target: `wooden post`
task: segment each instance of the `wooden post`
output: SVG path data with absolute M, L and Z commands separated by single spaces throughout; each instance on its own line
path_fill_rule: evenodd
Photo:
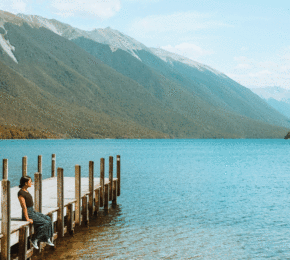
M 76 225 L 80 225 L 81 223 L 81 166 L 77 165 L 75 165 L 75 196 L 76 200 L 75 207 L 75 223 Z
M 105 184 L 104 187 L 104 191 L 105 189 L 104 194 L 104 209 L 106 209 L 106 211 L 109 207 L 109 184 Z
M 116 205 L 117 203 L 117 187 L 118 183 L 117 180 L 114 180 L 113 183 L 113 191 L 112 200 L 112 204 Z
M 105 160 L 106 159 L 102 158 L 100 160 L 100 187 L 101 185 L 100 194 L 100 207 L 103 207 L 104 205 L 104 187 L 105 179 L 104 181 L 105 165 Z
M 34 175 L 34 209 L 37 212 L 42 212 L 42 174 L 38 172 Z
M 89 215 L 91 216 L 93 215 L 94 199 L 94 163 L 95 162 L 91 161 L 89 163 L 89 193 L 90 191 L 89 198 Z
M 25 157 L 22 157 L 22 175 L 24 178 L 27 174 L 27 156 L 23 156 Z
M 2 196 L 1 205 L 2 215 L 1 228 L 1 232 L 3 236 L 1 239 L 1 259 L 10 260 L 10 243 L 11 223 L 11 200 L 10 195 L 11 197 L 10 190 L 10 181 L 8 180 L 2 180 Z
M 38 157 L 38 172 L 41 173 L 42 173 L 42 157 L 40 154 Z
M 121 164 L 120 159 L 120 155 L 117 155 L 117 176 L 118 180 L 117 191 L 117 196 L 120 196 L 120 184 L 121 180 L 120 175 L 120 162 Z
M 109 156 L 109 201 L 112 201 L 113 193 L 113 156 Z
M 64 188 L 63 169 L 61 168 L 57 168 L 57 205 L 59 209 L 58 210 L 57 223 L 57 227 L 58 237 L 63 237 L 64 235 Z
M 69 205 L 68 203 L 67 210 L 67 229 L 70 235 L 73 235 L 74 231 L 73 226 L 74 217 L 73 219 L 73 205 L 71 202 Z
M 88 202 L 86 194 L 83 198 L 82 196 L 82 222 L 85 223 L 83 224 L 87 226 L 89 222 L 88 213 Z
M 28 231 L 28 226 L 23 226 L 19 231 L 19 252 L 18 259 L 21 260 L 26 260 L 27 258 L 27 247 Z
M 52 222 L 52 226 L 54 227 L 55 225 L 54 226 L 55 222 L 54 224 L 53 212 L 49 212 L 47 215 L 49 216 Z M 55 230 L 57 229 L 54 228 L 54 232 L 52 238 L 51 239 L 52 243 L 56 238 L 55 237 L 57 234 Z
M 54 224 L 53 212 L 50 212 L 46 215 L 49 216 L 52 222 L 52 226 L 55 227 L 54 226 L 55 222 Z M 54 237 L 55 232 L 56 234 L 56 230 L 54 227 L 54 230 L 53 237 Z M 53 241 L 53 238 L 52 239 L 51 241 Z
M 99 188 L 95 190 L 95 212 L 94 210 L 95 215 L 98 213 L 100 205 L 100 188 Z
M 8 177 L 8 159 L 3 159 L 3 174 L 2 179 L 6 179 L 7 181 Z
M 51 177 L 55 177 L 56 163 L 56 158 L 55 154 L 52 154 L 52 158 L 51 169 Z

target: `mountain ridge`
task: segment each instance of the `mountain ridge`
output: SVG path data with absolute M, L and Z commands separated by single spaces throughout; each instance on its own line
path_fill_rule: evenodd
M 26 124 L 25 128 L 33 125 L 60 134 L 75 138 L 249 138 L 283 138 L 287 131 L 287 121 L 284 117 L 268 108 L 260 99 L 256 100 L 262 104 L 262 110 L 245 116 L 247 101 L 239 98 L 243 93 L 228 91 L 236 84 L 234 88 L 246 91 L 255 101 L 255 96 L 236 83 L 209 70 L 201 71 L 194 67 L 182 67 L 176 63 L 167 63 L 154 54 L 150 48 L 134 49 L 134 53 L 106 44 L 102 44 L 83 36 L 70 39 L 70 35 L 57 34 L 52 30 L 36 23 L 17 20 L 17 24 L 8 22 L 4 23 L 5 40 L 14 48 L 12 52 L 18 64 L 0 47 L 0 57 L 2 62 L 2 78 L 8 77 L 12 69 L 16 74 L 14 81 L 0 82 L 0 95 L 6 98 L 7 109 L 1 111 L 2 122 L 7 124 L 11 123 Z M 10 101 L 15 93 L 18 95 L 17 101 L 20 105 L 11 112 L 13 105 Z M 222 96 L 230 92 L 230 99 L 236 100 L 240 105 L 235 105 Z M 27 94 L 20 92 L 19 82 L 28 82 L 21 86 L 27 90 Z M 98 49 L 97 53 L 90 53 L 89 47 Z M 5 91 L 4 83 L 12 86 Z M 68 27 L 57 21 L 53 21 L 60 26 Z M 74 34 L 74 27 L 69 27 Z M 253 101 L 249 101 L 255 109 Z M 42 20 L 43 25 L 49 26 Z M 35 95 L 34 100 L 29 97 Z M 208 98 L 207 93 L 212 93 Z M 39 109 L 40 115 L 36 114 Z
M 278 86 L 274 87 L 255 88 L 251 88 L 251 90 L 262 98 L 271 106 L 279 112 L 284 115 L 290 119 L 290 90 L 285 88 L 277 87 Z

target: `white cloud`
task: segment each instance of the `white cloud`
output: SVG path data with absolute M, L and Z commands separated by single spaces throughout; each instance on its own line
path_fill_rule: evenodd
M 248 51 L 249 49 L 249 48 L 244 46 L 239 50 L 244 51 Z
M 24 13 L 26 11 L 27 7 L 27 5 L 32 1 L 26 0 L 1 0 L 0 5 L 0 9 L 5 11 L 10 12 L 15 14 L 20 13 Z
M 241 70 L 249 70 L 255 67 L 255 60 L 244 56 L 240 56 L 238 57 L 234 57 L 234 61 L 238 62 L 238 64 L 233 68 L 238 71 Z
M 55 13 L 61 16 L 68 17 L 84 17 L 82 18 L 91 17 L 97 17 L 102 19 L 106 19 L 111 17 L 115 15 L 121 8 L 121 4 L 120 0 L 77 0 L 79 1 L 71 0 L 53 0 L 51 4 L 53 8 Z
M 290 62 L 290 46 L 287 47 L 282 50 L 282 54 L 280 54 L 281 60 L 285 62 Z
M 281 72 L 282 72 L 290 74 L 290 64 L 285 65 L 281 66 Z
M 150 3 L 154 2 L 153 3 L 161 1 L 159 0 L 122 0 L 122 2 L 137 3 L 142 2 L 140 3 L 145 3 L 143 2 L 148 3 Z
M 234 60 L 238 62 L 238 64 L 233 68 L 236 70 L 252 70 L 259 71 L 259 75 L 261 74 L 265 74 L 266 71 L 271 72 L 272 75 L 275 70 L 277 72 L 281 71 L 281 64 L 279 65 L 278 63 L 271 61 L 265 61 L 259 62 L 249 58 L 245 57 L 234 57 Z M 258 75 L 257 73 L 254 75 Z
M 252 65 L 244 63 L 241 63 L 239 64 L 234 68 L 244 70 L 248 70 L 252 68 Z
M 255 73 L 249 73 L 248 75 L 251 77 L 258 78 L 266 76 L 271 75 L 274 73 L 268 70 L 261 70 L 263 71 L 259 71 Z
M 267 69 L 265 68 L 274 68 L 278 66 L 278 64 L 274 62 L 270 61 L 262 61 L 264 62 L 259 62 L 258 65 L 259 67 Z
M 27 4 L 24 2 L 20 0 L 14 0 L 16 1 L 12 1 L 12 8 L 13 10 L 17 10 L 17 12 L 21 12 L 21 13 L 25 12 Z
M 198 30 L 207 29 L 211 29 L 221 27 L 230 26 L 222 22 L 214 19 L 212 14 L 205 13 L 191 12 L 178 12 L 173 14 L 167 15 L 151 15 L 144 18 L 138 20 L 133 23 L 132 28 L 133 32 L 148 33 L 153 33 L 151 32 L 160 33 L 164 33 L 164 32 L 168 33 L 172 32 L 179 33 L 183 33 L 190 32 Z
M 290 53 L 286 54 L 283 56 L 284 59 L 290 61 Z
M 277 81 L 276 77 L 270 73 L 269 75 L 267 71 L 258 71 L 260 72 L 252 73 L 224 73 L 228 76 L 242 85 L 248 87 L 255 87 L 276 86 L 280 86 L 284 85 L 285 82 L 286 84 L 286 80 L 284 79 L 280 81 Z
M 32 14 L 36 10 L 41 8 L 45 3 L 47 8 L 54 13 L 60 16 L 65 17 L 97 18 L 104 19 L 110 18 L 116 14 L 120 10 L 121 6 L 121 0 L 51 0 L 47 1 L 41 0 L 0 0 L 0 10 L 4 10 L 15 14 L 20 13 L 27 13 Z
M 241 63 L 250 63 L 254 62 L 254 59 L 248 58 L 244 56 L 237 56 L 239 57 L 234 57 L 234 60 Z
M 285 48 L 277 54 L 267 58 L 266 60 L 261 61 L 251 58 L 244 56 L 234 57 L 234 61 L 238 64 L 226 74 L 227 75 L 241 84 L 245 86 L 257 87 L 272 86 L 278 86 L 290 89 L 290 60 L 287 59 L 290 52 L 290 48 Z
M 201 56 L 213 54 L 215 52 L 211 51 L 205 50 L 198 46 L 194 44 L 188 43 L 181 43 L 181 44 L 174 46 L 169 45 L 165 46 L 162 46 L 161 48 L 170 52 L 172 52 L 186 57 L 194 60 L 195 59 Z

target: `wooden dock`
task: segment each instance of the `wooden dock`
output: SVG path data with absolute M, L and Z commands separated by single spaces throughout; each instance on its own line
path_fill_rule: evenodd
M 105 210 L 108 210 L 110 200 L 112 204 L 117 204 L 117 197 L 120 196 L 120 171 L 120 156 L 118 155 L 116 159 L 116 178 L 113 177 L 113 157 L 109 156 L 109 169 L 108 178 L 105 178 L 105 158 L 100 158 L 100 170 L 99 177 L 95 177 L 93 160 L 89 162 L 89 177 L 81 177 L 81 166 L 75 165 L 75 177 L 64 177 L 64 168 L 56 168 L 55 154 L 53 154 L 51 164 L 51 177 L 42 181 L 42 157 L 38 155 L 38 171 L 34 175 L 34 182 L 29 191 L 33 198 L 35 211 L 41 212 L 51 217 L 54 224 L 54 233 L 53 240 L 60 239 L 67 233 L 73 235 L 75 226 L 87 225 L 91 216 L 96 215 L 101 207 Z M 29 247 L 28 238 L 34 233 L 33 226 L 29 222 L 21 220 L 22 214 L 22 210 L 17 195 L 19 188 L 18 186 L 11 188 L 8 178 L 8 160 L 3 158 L 3 178 L 0 185 L 1 195 L 1 207 L 0 211 L 1 221 L 0 229 L 1 249 L 1 260 L 6 259 L 28 259 L 43 249 L 47 243 L 40 243 L 40 250 Z M 27 176 L 27 157 L 22 157 L 22 176 Z M 18 257 L 11 258 L 11 247 L 18 244 Z

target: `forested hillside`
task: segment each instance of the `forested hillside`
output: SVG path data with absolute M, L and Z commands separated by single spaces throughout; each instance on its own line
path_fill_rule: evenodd
M 0 49 L 0 85 L 1 107 L 0 124 L 6 128 L 12 125 L 18 129 L 30 129 L 47 137 L 76 138 L 283 138 L 290 128 L 289 120 L 270 107 L 267 103 L 247 89 L 215 70 L 200 64 L 183 62 L 178 59 L 173 60 L 168 53 L 157 55 L 154 51 L 111 29 L 104 30 L 102 41 L 105 42 L 106 30 L 112 38 L 115 34 L 135 43 L 136 49 L 117 48 L 112 45 L 98 42 L 97 32 L 87 33 L 83 36 L 81 31 L 75 31 L 70 27 L 53 20 L 52 24 L 59 26 L 54 30 L 44 27 L 35 18 L 28 21 L 5 12 L 0 12 L 3 29 L 0 33 L 3 40 Z M 94 35 L 94 41 L 90 35 Z

